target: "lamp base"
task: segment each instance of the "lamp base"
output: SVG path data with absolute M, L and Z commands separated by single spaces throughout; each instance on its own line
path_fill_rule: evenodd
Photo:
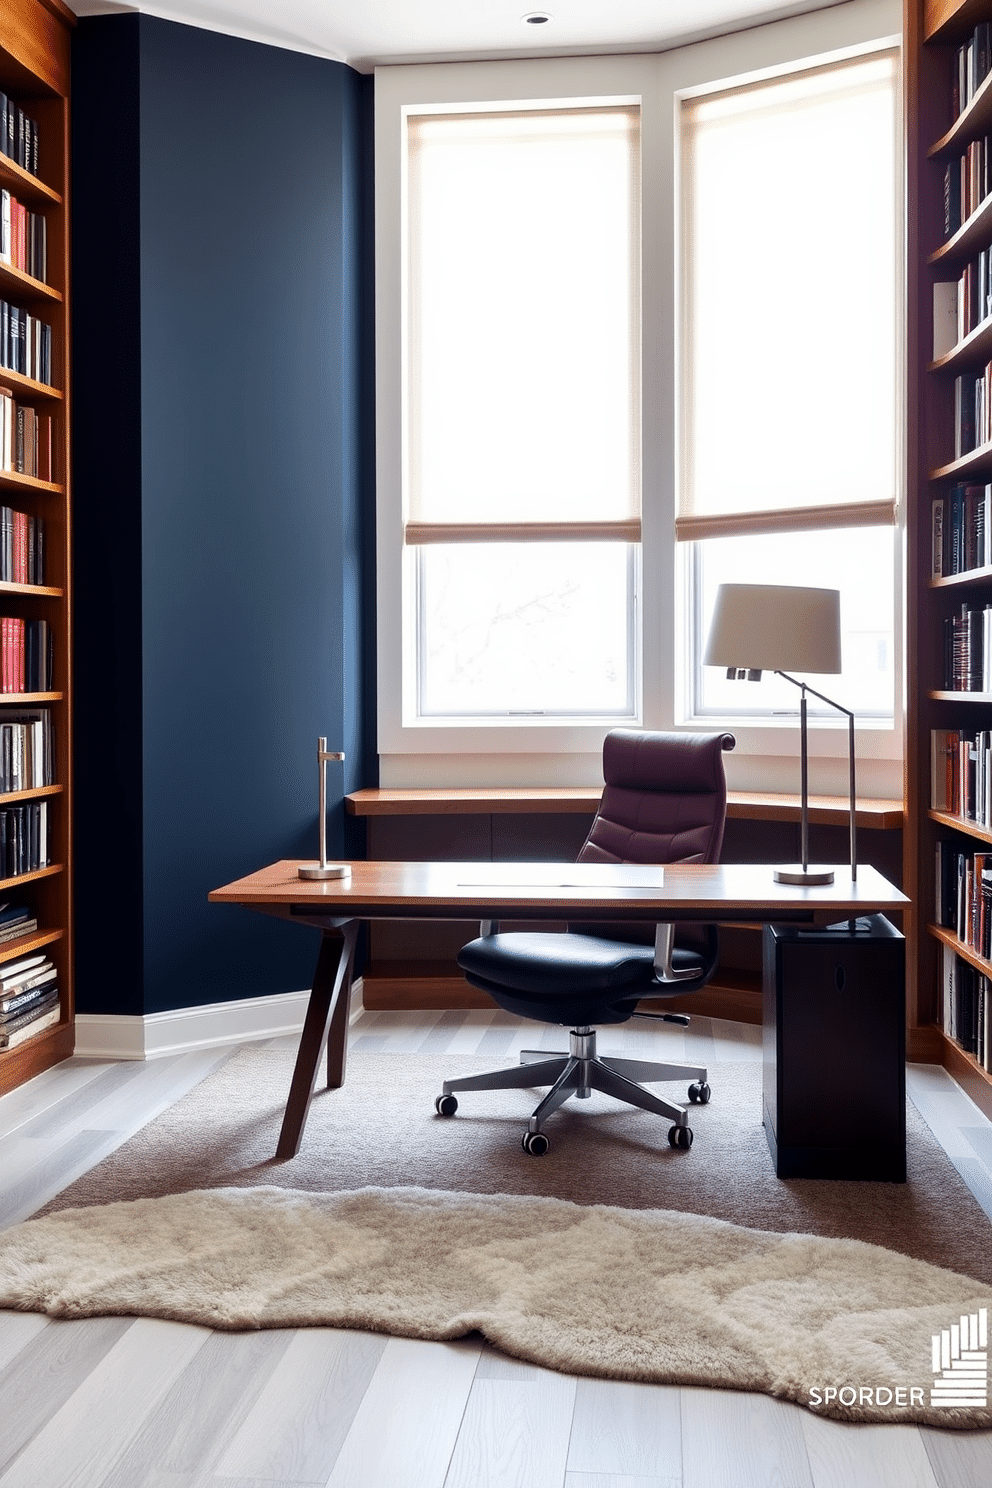
M 773 875 L 774 881 L 779 883 L 796 886 L 820 886 L 832 884 L 835 878 L 834 868 L 803 868 L 802 864 L 774 869 Z
M 298 869 L 298 876 L 305 880 L 323 880 L 349 878 L 351 874 L 350 865 L 332 863 L 322 864 L 318 862 L 299 864 Z

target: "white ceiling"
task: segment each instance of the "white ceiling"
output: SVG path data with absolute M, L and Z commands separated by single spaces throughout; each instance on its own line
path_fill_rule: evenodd
M 77 16 L 136 11 L 342 61 L 367 72 L 379 63 L 662 50 L 684 42 L 741 29 L 746 24 L 826 8 L 841 0 L 697 0 L 551 0 L 544 8 L 538 0 L 168 0 L 118 4 L 118 0 L 66 0 Z M 529 11 L 546 8 L 554 18 L 544 26 L 524 25 L 521 17 Z

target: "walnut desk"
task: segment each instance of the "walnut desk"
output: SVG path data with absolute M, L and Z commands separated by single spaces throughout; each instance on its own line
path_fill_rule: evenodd
M 208 894 L 212 902 L 236 904 L 293 922 L 322 929 L 323 936 L 276 1155 L 287 1160 L 298 1152 L 325 1044 L 328 1089 L 344 1084 L 353 955 L 360 922 L 425 918 L 478 921 L 566 919 L 571 922 L 735 921 L 820 926 L 859 916 L 896 911 L 907 906 L 907 898 L 871 866 L 859 867 L 857 882 L 852 882 L 849 868 L 837 867 L 835 884 L 817 889 L 776 884 L 768 865 L 730 864 L 633 865 L 464 862 L 352 862 L 350 878 L 307 882 L 298 878 L 296 861 L 281 861 Z

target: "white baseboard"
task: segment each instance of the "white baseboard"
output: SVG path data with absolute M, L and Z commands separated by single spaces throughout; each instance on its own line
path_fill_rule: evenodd
M 197 1006 L 141 1016 L 102 1014 L 78 1014 L 75 1020 L 76 1039 L 75 1052 L 77 1057 L 125 1060 L 146 1060 L 219 1046 L 300 1034 L 310 993 L 307 989 L 296 992 Z M 354 1021 L 362 1011 L 362 984 L 359 978 L 353 986 L 350 1021 Z

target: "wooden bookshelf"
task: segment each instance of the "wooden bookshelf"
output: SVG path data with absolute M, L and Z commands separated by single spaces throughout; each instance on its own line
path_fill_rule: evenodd
M 51 628 L 53 650 L 52 691 L 0 695 L 0 726 L 12 712 L 49 708 L 54 730 L 54 780 L 48 785 L 0 794 L 0 812 L 44 801 L 49 823 L 49 865 L 13 876 L 0 876 L 0 897 L 5 903 L 25 905 L 37 921 L 37 930 L 0 944 L 0 967 L 43 947 L 58 969 L 60 1020 L 8 1050 L 0 1048 L 0 1093 L 8 1091 L 72 1054 L 74 1044 L 70 739 L 72 696 L 70 522 L 68 204 L 70 34 L 76 18 L 61 0 L 7 0 L 0 8 L 0 90 L 38 126 L 38 174 L 0 154 L 0 190 L 8 190 L 28 211 L 46 218 L 47 260 L 45 283 L 11 264 L 0 263 L 0 298 L 51 326 L 51 385 L 12 369 L 0 368 L 0 386 L 8 388 L 16 402 L 52 418 L 53 481 L 11 470 L 0 470 L 0 504 L 44 521 L 44 583 L 0 582 L 0 615 L 45 620 Z
M 932 502 L 948 495 L 954 484 L 992 482 L 992 442 L 955 457 L 954 416 L 955 377 L 978 371 L 992 359 L 992 319 L 985 317 L 943 357 L 933 358 L 933 284 L 957 280 L 979 253 L 992 248 L 992 193 L 945 238 L 944 172 L 962 157 L 970 143 L 992 134 L 992 74 L 977 88 L 970 103 L 954 118 L 952 91 L 957 69 L 957 50 L 981 24 L 992 20 L 992 0 L 904 0 L 907 185 L 907 483 L 907 811 L 904 832 L 904 889 L 914 904 L 906 918 L 910 1056 L 942 1062 L 988 1114 L 992 1115 L 992 1074 L 950 1039 L 941 1026 L 940 967 L 944 946 L 950 946 L 963 963 L 992 976 L 992 966 L 937 923 L 935 859 L 937 842 L 945 839 L 967 854 L 983 851 L 992 834 L 959 814 L 934 808 L 930 797 L 931 730 L 961 730 L 970 734 L 992 728 L 992 693 L 949 690 L 944 672 L 944 624 L 963 603 L 979 609 L 992 602 L 992 566 L 934 579 L 932 575 Z

